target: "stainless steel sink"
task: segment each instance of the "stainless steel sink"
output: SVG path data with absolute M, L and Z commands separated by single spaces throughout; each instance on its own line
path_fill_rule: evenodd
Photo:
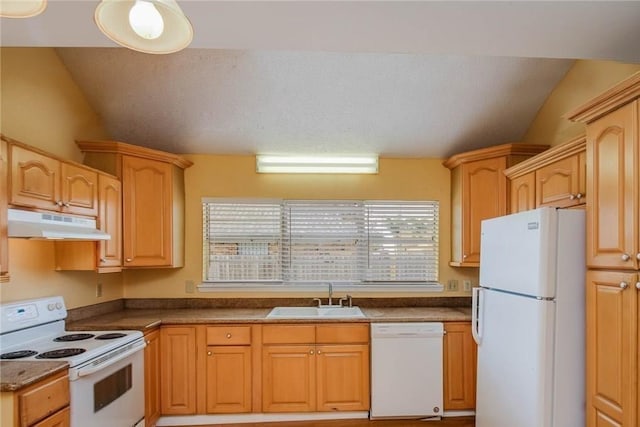
M 328 318 L 364 318 L 365 316 L 362 312 L 359 307 L 324 306 L 319 307 L 274 307 L 267 316 L 268 319 L 275 318 L 279 318 L 283 319 L 288 318 L 292 319 L 301 318 L 317 319 Z

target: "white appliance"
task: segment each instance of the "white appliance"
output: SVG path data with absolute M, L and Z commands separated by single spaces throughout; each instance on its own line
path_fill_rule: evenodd
M 65 240 L 85 240 L 94 241 L 111 239 L 110 235 L 98 229 L 96 220 L 92 218 L 88 218 L 59 213 L 54 213 L 36 212 L 14 209 L 8 209 L 8 236 L 14 238 L 42 239 Z
M 370 419 L 391 418 L 417 418 L 438 417 L 442 416 L 443 396 L 443 324 L 435 322 L 427 323 L 375 323 L 371 325 L 371 406 Z
M 117 330 L 109 331 L 65 331 L 66 309 L 62 297 L 47 298 L 14 302 L 0 305 L 0 360 L 41 361 L 59 360 L 69 363 L 71 427 L 81 427 L 89 424 L 93 427 L 144 427 L 144 365 L 143 350 L 146 345 L 140 331 Z
M 541 208 L 482 221 L 480 276 L 480 287 L 473 290 L 472 331 L 478 346 L 476 427 L 583 427 L 585 423 L 584 359 L 585 355 L 585 212 L 581 210 L 564 210 L 552 208 Z

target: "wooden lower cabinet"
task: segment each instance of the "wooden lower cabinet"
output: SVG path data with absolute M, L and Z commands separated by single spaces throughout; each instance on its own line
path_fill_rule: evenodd
M 270 345 L 263 347 L 263 390 L 262 402 L 264 412 L 310 412 L 316 410 L 316 374 L 315 345 Z
M 191 415 L 196 414 L 196 381 L 197 377 L 196 366 L 196 326 L 168 326 L 161 328 L 160 338 L 161 358 L 161 414 L 166 415 Z
M 322 325 L 268 325 L 263 327 L 263 362 L 262 403 L 264 412 L 362 411 L 368 410 L 370 405 L 369 390 L 369 360 L 368 325 Z
M 70 427 L 70 409 L 71 408 L 67 407 L 63 409 L 43 420 L 33 425 L 33 427 Z
M 587 378 L 587 427 L 618 427 L 637 426 L 639 421 L 638 406 L 640 397 L 638 390 L 640 386 L 639 357 L 639 315 L 640 274 L 618 271 L 602 271 L 588 270 L 587 275 L 587 326 L 587 352 L 586 356 Z
M 160 381 L 160 366 L 161 358 L 160 335 L 159 328 L 146 333 L 144 337 L 147 345 L 144 351 L 145 375 L 145 427 L 154 427 L 160 415 L 161 390 Z
M 369 346 L 365 344 L 346 344 L 342 345 L 316 345 L 317 411 L 360 411 L 369 409 Z
M 9 260 L 8 249 L 8 236 L 7 211 L 8 201 L 7 197 L 8 187 L 8 159 L 7 144 L 5 140 L 0 140 L 0 225 L 0 283 L 9 281 L 9 271 L 8 264 Z
M 444 377 L 444 411 L 461 410 L 474 410 L 476 394 L 476 368 L 477 348 L 471 333 L 471 324 L 467 322 L 444 322 L 445 332 L 443 343 Z
M 250 345 L 244 346 L 211 346 L 207 347 L 206 390 L 206 413 L 247 413 L 252 411 L 252 353 Z

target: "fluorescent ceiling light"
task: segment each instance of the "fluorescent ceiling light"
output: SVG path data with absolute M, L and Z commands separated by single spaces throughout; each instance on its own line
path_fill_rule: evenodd
M 378 157 L 374 155 L 368 156 L 336 156 L 332 157 L 312 156 L 287 156 L 265 155 L 256 155 L 256 169 L 258 173 L 321 173 L 344 174 L 374 174 L 378 172 Z

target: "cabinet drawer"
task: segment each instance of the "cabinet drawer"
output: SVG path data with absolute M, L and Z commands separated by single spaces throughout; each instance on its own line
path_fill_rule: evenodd
M 207 327 L 207 345 L 251 345 L 251 326 L 216 326 L 214 327 Z
M 319 344 L 334 343 L 369 343 L 369 326 L 366 324 L 352 325 L 320 325 L 316 326 L 316 342 Z
M 70 408 L 66 406 L 66 408 L 36 424 L 32 427 L 70 427 Z
M 311 344 L 315 343 L 315 325 L 265 325 L 263 328 L 263 344 Z
M 69 405 L 70 398 L 68 377 L 66 375 L 45 383 L 37 385 L 33 388 L 21 394 L 19 398 L 19 408 L 21 424 L 25 426 L 30 425 L 40 420 L 64 407 Z

